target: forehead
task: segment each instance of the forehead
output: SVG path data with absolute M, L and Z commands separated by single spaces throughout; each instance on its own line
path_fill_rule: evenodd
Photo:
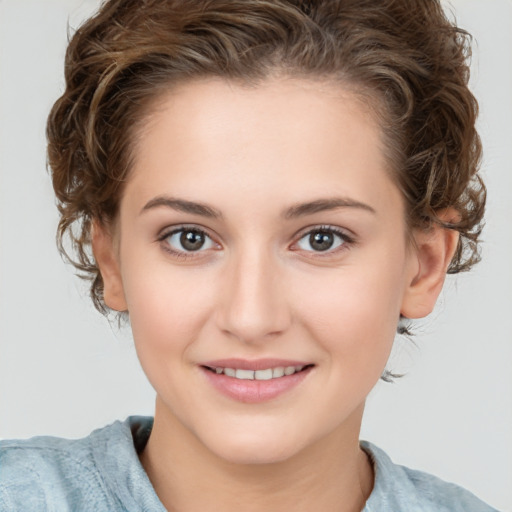
M 182 83 L 157 96 L 150 106 L 139 134 L 139 140 L 146 143 L 163 124 L 175 140 L 207 145 L 215 142 L 215 136 L 230 136 L 232 140 L 241 140 L 246 136 L 262 143 L 279 135 L 281 142 L 302 139 L 317 140 L 313 131 L 321 129 L 324 139 L 329 130 L 334 138 L 346 137 L 351 125 L 365 126 L 368 135 L 380 148 L 381 136 L 375 113 L 377 101 L 370 101 L 368 93 L 355 94 L 353 86 L 344 86 L 341 82 L 282 77 L 264 81 L 256 85 L 252 85 L 213 78 Z
M 301 79 L 283 79 L 269 80 L 257 86 L 247 86 L 216 79 L 183 84 L 160 96 L 154 103 L 136 139 L 133 167 L 127 190 L 137 188 L 139 201 L 150 200 L 153 195 L 171 192 L 185 197 L 191 194 L 198 194 L 208 201 L 220 199 L 224 187 L 248 200 L 276 196 L 291 203 L 309 199 L 312 194 L 323 198 L 334 193 L 341 195 L 356 195 L 378 203 L 383 192 L 393 186 L 386 170 L 381 131 L 371 112 L 353 92 L 339 84 Z

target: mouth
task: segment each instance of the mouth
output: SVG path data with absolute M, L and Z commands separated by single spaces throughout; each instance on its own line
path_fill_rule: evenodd
M 292 365 L 272 367 L 254 370 L 250 369 L 215 366 L 203 366 L 206 370 L 219 375 L 223 374 L 225 376 L 241 380 L 248 380 L 267 381 L 293 375 L 307 370 L 313 367 L 313 364 L 308 364 L 304 365 Z
M 213 361 L 201 364 L 200 367 L 207 381 L 218 391 L 225 396 L 236 401 L 246 403 L 260 403 L 276 399 L 301 385 L 316 365 L 307 362 L 275 359 L 263 359 L 255 361 L 251 361 L 240 359 L 226 359 Z

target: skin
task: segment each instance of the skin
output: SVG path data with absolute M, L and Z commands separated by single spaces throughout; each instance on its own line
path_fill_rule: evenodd
M 116 310 L 129 312 L 138 357 L 157 394 L 154 428 L 141 460 L 164 506 L 173 511 L 221 510 L 360 511 L 373 486 L 373 470 L 358 441 L 365 399 L 382 373 L 390 353 L 400 313 L 412 319 L 427 315 L 433 308 L 457 242 L 457 233 L 437 228 L 407 236 L 403 199 L 389 172 L 383 154 L 379 126 L 361 102 L 338 84 L 279 78 L 251 88 L 216 80 L 193 82 L 179 87 L 158 100 L 137 139 L 133 168 L 121 201 L 118 219 L 111 230 L 96 222 L 92 244 L 105 284 L 105 303 Z M 226 397 L 211 386 L 200 367 L 206 361 L 235 357 L 240 359 L 279 358 L 305 361 L 314 365 L 300 385 L 274 399 L 251 405 Z M 184 225 L 204 230 L 210 238 L 200 251 L 185 253 L 178 236 L 165 236 Z M 315 251 L 308 234 L 321 228 L 338 230 L 333 250 Z M 169 198 L 201 203 L 216 211 L 215 217 L 171 207 Z M 317 212 L 296 205 L 341 198 L 345 206 L 326 204 Z

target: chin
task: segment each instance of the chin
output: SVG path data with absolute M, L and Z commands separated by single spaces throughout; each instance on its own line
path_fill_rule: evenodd
M 216 454 L 221 458 L 232 464 L 241 465 L 264 465 L 280 463 L 285 461 L 294 456 L 297 450 L 291 450 L 276 449 L 272 446 L 262 447 L 262 442 L 251 445 L 230 445 L 226 447 L 222 447 Z
M 247 465 L 258 465 L 271 464 L 283 462 L 291 458 L 296 455 L 304 449 L 308 443 L 302 437 L 299 439 L 290 432 L 280 434 L 274 430 L 270 432 L 266 429 L 257 430 L 257 429 L 250 432 L 246 431 L 242 432 L 230 432 L 226 436 L 226 432 L 219 438 L 210 438 L 202 439 L 207 448 L 217 456 L 232 464 Z

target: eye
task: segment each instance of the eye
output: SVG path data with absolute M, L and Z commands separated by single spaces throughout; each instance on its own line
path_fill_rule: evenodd
M 301 237 L 297 244 L 300 249 L 305 251 L 322 252 L 332 251 L 343 245 L 348 241 L 348 237 L 341 232 L 333 228 L 324 227 L 311 230 Z
M 164 234 L 161 238 L 161 240 L 166 242 L 172 252 L 184 253 L 199 252 L 216 247 L 216 245 L 210 237 L 203 231 L 197 228 L 187 228 L 183 227 Z

